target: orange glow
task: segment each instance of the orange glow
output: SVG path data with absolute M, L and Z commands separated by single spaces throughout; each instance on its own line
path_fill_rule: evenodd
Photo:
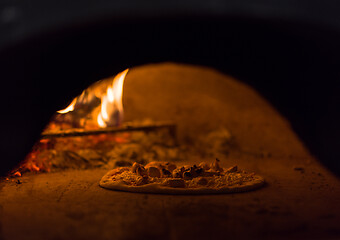
M 21 177 L 22 176 L 20 172 L 18 171 L 17 171 L 12 175 L 15 177 Z
M 123 117 L 123 108 L 122 101 L 123 85 L 125 77 L 129 69 L 126 70 L 116 75 L 113 80 L 111 85 L 107 88 L 106 94 L 101 95 L 101 108 L 99 113 L 97 117 L 97 121 L 98 125 L 102 128 L 113 126 L 117 126 L 121 124 Z

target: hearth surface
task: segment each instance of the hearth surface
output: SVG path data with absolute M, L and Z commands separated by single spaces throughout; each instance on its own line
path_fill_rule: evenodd
M 266 178 L 267 184 L 264 188 L 250 192 L 238 194 L 209 195 L 195 196 L 180 196 L 130 193 L 106 190 L 98 186 L 98 181 L 107 170 L 95 170 L 69 171 L 47 174 L 27 175 L 19 179 L 20 183 L 13 181 L 2 182 L 0 202 L 1 206 L 1 239 L 164 239 L 211 239 L 211 237 L 256 238 L 266 239 L 281 238 L 312 238 L 327 239 L 340 237 L 339 219 L 340 211 L 339 204 L 340 200 L 339 181 L 313 161 L 307 165 L 299 164 L 304 170 L 296 170 L 279 159 L 275 159 L 275 165 L 272 158 L 259 159 L 260 164 L 240 165 L 254 169 Z
M 196 132 L 205 133 L 219 126 L 226 126 L 233 133 L 240 148 L 232 151 L 227 157 L 221 159 L 223 168 L 237 164 L 241 169 L 259 174 L 265 178 L 267 184 L 263 188 L 245 193 L 195 196 L 143 194 L 112 191 L 101 188 L 98 183 L 108 169 L 68 170 L 49 173 L 29 174 L 0 183 L 0 239 L 137 239 L 250 239 L 340 239 L 340 181 L 319 163 L 307 150 L 290 127 L 287 121 L 252 89 L 233 79 L 210 69 L 174 64 L 159 64 L 146 66 L 132 69 L 125 86 L 127 119 L 134 119 L 138 116 L 145 116 L 157 120 L 168 120 L 171 115 L 174 121 L 179 124 L 179 140 L 185 140 L 188 136 L 195 137 Z M 188 159 L 188 163 L 196 163 L 203 159 Z

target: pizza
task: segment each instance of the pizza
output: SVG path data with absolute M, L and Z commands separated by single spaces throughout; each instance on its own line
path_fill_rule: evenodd
M 168 162 L 151 162 L 144 166 L 136 162 L 130 167 L 119 167 L 110 171 L 103 176 L 100 182 L 100 186 L 107 189 L 143 193 L 179 194 L 206 194 L 229 193 L 243 192 L 256 189 L 264 185 L 264 179 L 260 176 L 253 173 L 249 173 L 239 170 L 237 166 L 226 168 L 222 168 L 218 159 L 210 164 L 203 162 L 198 165 L 192 165 L 176 166 L 176 164 Z

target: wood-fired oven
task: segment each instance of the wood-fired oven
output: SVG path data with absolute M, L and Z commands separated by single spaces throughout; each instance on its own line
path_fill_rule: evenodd
M 339 88 L 340 21 L 336 4 L 305 1 L 299 6 L 281 1 L 274 3 L 260 1 L 170 2 L 110 2 L 106 1 L 57 3 L 37 0 L 30 4 L 23 1 L 5 3 L 0 9 L 0 60 L 2 85 L 0 122 L 2 127 L 0 202 L 0 239 L 208 239 L 212 238 L 263 239 L 335 239 L 340 238 L 339 220 L 340 216 L 339 147 Z M 111 191 L 100 188 L 97 183 L 109 168 L 131 164 L 135 161 L 162 160 L 179 162 L 209 160 L 217 157 L 225 167 L 234 163 L 246 170 L 261 174 L 266 180 L 265 186 L 255 191 L 241 193 L 199 196 L 143 194 Z M 103 120 L 101 104 L 114 75 L 128 68 L 123 92 L 124 118 L 116 112 L 112 112 L 115 122 Z M 74 114 L 67 110 L 62 113 L 55 112 L 68 106 L 76 96 L 80 111 Z M 80 101 L 91 84 L 86 96 L 93 97 L 90 104 Z M 72 130 L 69 136 L 60 125 Z

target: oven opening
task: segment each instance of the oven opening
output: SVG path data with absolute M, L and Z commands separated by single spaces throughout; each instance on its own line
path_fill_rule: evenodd
M 69 101 L 69 105 L 55 112 L 50 121 L 42 132 L 40 138 L 22 163 L 11 171 L 10 177 L 20 177 L 27 173 L 50 172 L 85 169 L 110 169 L 125 166 L 132 166 L 135 162 L 144 165 L 154 161 L 183 163 L 192 162 L 196 163 L 207 162 L 212 165 L 217 158 L 225 167 L 238 165 L 252 171 L 251 166 L 255 158 L 287 157 L 291 155 L 302 156 L 307 153 L 299 141 L 292 143 L 275 131 L 291 131 L 287 122 L 278 115 L 254 90 L 231 77 L 208 67 L 175 63 L 162 63 L 145 65 L 125 70 L 114 76 L 95 82 Z M 270 146 L 262 136 L 262 132 L 270 132 L 275 143 Z M 279 146 L 289 147 L 288 152 Z

